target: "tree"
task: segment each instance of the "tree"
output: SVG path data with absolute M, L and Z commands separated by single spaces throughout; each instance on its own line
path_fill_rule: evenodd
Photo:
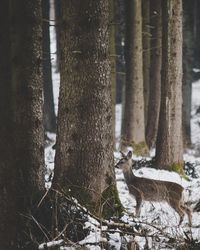
M 194 0 L 193 0 L 189 2 L 185 0 L 183 2 L 183 23 L 184 21 L 183 30 L 183 137 L 184 147 L 190 146 L 191 144 L 191 128 L 190 124 L 191 114 L 191 110 L 192 88 L 193 77 L 194 59 L 194 35 L 193 31 L 194 23 Z
M 161 4 L 161 0 L 151 0 L 151 18 L 150 22 L 151 28 L 151 54 L 150 75 L 149 98 L 147 119 L 146 134 L 146 141 L 149 148 L 151 148 L 155 146 L 156 139 L 158 126 L 159 114 L 160 109 L 161 89 L 161 73 L 162 51 L 162 21 Z
M 60 18 L 61 14 L 61 0 L 54 0 L 53 2 L 55 10 L 55 17 L 56 23 L 55 21 L 56 25 L 55 29 L 56 31 L 56 69 L 58 73 L 60 70 L 60 52 L 61 54 L 60 47 L 60 27 L 61 22 Z
M 198 68 L 200 67 L 200 51 L 199 47 L 200 33 L 200 3 L 198 0 L 194 0 L 194 41 L 195 51 L 194 55 L 195 59 L 195 67 Z
M 140 154 L 146 151 L 145 135 L 144 112 L 143 70 L 142 49 L 142 16 L 141 1 L 138 0 L 126 1 L 126 12 L 127 16 L 126 25 L 125 56 L 126 66 L 126 77 L 125 100 L 124 109 L 122 123 L 122 141 L 121 146 L 122 148 L 132 144 L 135 152 Z
M 110 0 L 109 3 L 109 11 L 110 9 L 109 16 L 109 27 L 110 25 L 109 34 L 109 39 L 110 37 L 109 44 L 109 51 L 111 67 L 111 75 L 112 93 L 112 108 L 113 134 L 113 140 L 114 138 L 113 144 L 115 149 L 115 113 L 116 95 L 116 53 L 115 34 L 115 11 L 114 0 Z
M 0 130 L 0 139 L 1 137 L 0 146 L 0 204 L 1 202 L 0 211 L 0 245 L 2 250 L 12 250 L 16 241 L 16 195 L 15 170 L 13 159 L 14 159 L 13 154 L 14 150 L 13 149 L 13 137 L 12 114 L 11 87 L 11 79 L 10 56 L 10 41 L 9 26 L 10 22 L 9 15 L 9 2 L 6 0 L 1 1 L 0 16 L 0 55 L 1 53 L 0 62 L 0 89 L 1 87 L 0 96 L 0 111 L 1 115 Z
M 144 89 L 144 108 L 145 126 L 147 122 L 148 106 L 149 102 L 150 74 L 150 49 L 150 35 L 151 37 L 150 30 L 150 0 L 143 0 L 142 3 L 142 31 L 143 37 L 142 35 L 143 49 L 143 69 Z
M 119 1 L 114 1 L 115 18 L 116 22 L 116 26 L 115 30 L 116 30 L 115 34 L 116 48 L 116 103 L 121 103 L 122 101 L 122 95 L 123 89 L 125 82 L 125 72 L 124 49 L 124 36 L 125 24 L 124 17 L 125 19 L 124 10 L 125 1 L 123 0 L 117 0 Z
M 45 130 L 51 132 L 55 132 L 56 130 L 56 119 L 54 107 L 53 91 L 52 80 L 51 62 L 50 43 L 49 22 L 49 17 L 50 5 L 49 0 L 43 0 L 41 1 L 42 5 L 43 27 L 42 25 L 43 37 L 42 41 L 43 49 L 43 75 L 44 95 L 44 122 Z
M 23 0 L 19 2 L 12 0 L 10 2 L 10 27 L 11 45 L 10 49 L 11 67 L 11 87 L 9 107 L 12 111 L 12 123 L 13 135 L 12 139 L 13 141 L 14 153 L 10 160 L 15 170 L 15 176 L 12 176 L 14 180 L 15 186 L 16 211 L 15 213 L 16 219 L 17 237 L 18 242 L 15 245 L 16 249 L 35 249 L 35 245 L 29 235 L 34 235 L 34 229 L 31 225 L 30 220 L 33 211 L 35 212 L 37 205 L 44 192 L 44 178 L 43 174 L 44 168 L 44 139 L 43 116 L 43 96 L 42 73 L 42 13 L 40 0 L 33 1 L 29 0 Z M 36 231 L 38 232 L 38 227 Z
M 159 121 L 157 141 L 156 144 L 156 165 L 163 168 L 179 170 L 181 173 L 183 162 L 183 152 L 182 129 L 182 0 L 175 0 L 171 1 L 162 1 L 163 26 L 162 47 L 162 66 L 161 105 Z
M 58 115 L 58 130 L 56 147 L 55 174 L 53 186 L 55 188 L 71 194 L 95 213 L 101 214 L 102 207 L 108 217 L 108 210 L 112 210 L 111 214 L 119 208 L 118 199 L 115 182 L 113 155 L 112 109 L 109 51 L 109 36 L 108 32 L 109 18 L 109 5 L 108 1 L 94 0 L 80 1 L 62 1 L 61 41 L 60 44 L 62 53 L 61 56 L 61 80 Z

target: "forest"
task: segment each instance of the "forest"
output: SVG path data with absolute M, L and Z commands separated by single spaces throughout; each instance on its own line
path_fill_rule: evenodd
M 200 0 L 41 0 L 1 0 L 0 17 L 0 115 L 0 250 L 74 250 L 79 249 L 104 250 L 196 250 L 200 249 L 200 75 Z

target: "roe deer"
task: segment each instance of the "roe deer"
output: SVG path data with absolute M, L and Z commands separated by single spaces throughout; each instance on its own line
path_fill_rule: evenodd
M 165 201 L 179 214 L 180 218 L 179 225 L 182 223 L 185 213 L 188 215 L 189 223 L 191 227 L 192 220 L 191 209 L 184 205 L 182 197 L 183 187 L 178 184 L 173 182 L 156 180 L 145 178 L 135 176 L 132 171 L 132 153 L 130 150 L 127 155 L 122 153 L 122 159 L 117 163 L 115 167 L 122 169 L 124 175 L 125 181 L 128 187 L 130 194 L 134 196 L 136 200 L 136 216 L 139 216 L 141 208 L 142 202 L 143 200 L 148 201 Z

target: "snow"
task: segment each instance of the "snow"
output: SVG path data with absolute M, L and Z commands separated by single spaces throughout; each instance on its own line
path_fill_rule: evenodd
M 125 209 L 124 215 L 121 219 L 124 223 L 128 223 L 131 225 L 139 225 L 143 228 L 148 229 L 151 235 L 155 237 L 142 237 L 136 236 L 135 239 L 139 245 L 140 249 L 144 249 L 147 240 L 152 249 L 168 249 L 166 246 L 165 241 L 171 237 L 184 242 L 186 232 L 188 234 L 194 239 L 200 240 L 200 224 L 199 215 L 197 212 L 193 212 L 192 225 L 191 229 L 189 229 L 187 216 L 184 217 L 184 221 L 180 227 L 178 225 L 179 221 L 179 217 L 175 211 L 166 203 L 160 203 L 144 202 L 142 206 L 140 218 L 134 216 L 136 203 L 134 198 L 130 195 L 121 170 L 116 169 L 116 181 L 120 199 Z M 191 208 L 193 208 L 200 198 L 200 142 L 200 128 L 199 124 L 200 120 L 200 114 L 196 114 L 196 110 L 200 105 L 200 81 L 192 83 L 192 101 L 191 124 L 191 132 L 192 142 L 195 146 L 194 149 L 188 149 L 184 156 L 184 160 L 194 164 L 198 178 L 192 178 L 188 181 L 182 178 L 176 173 L 163 170 L 156 170 L 152 168 L 143 168 L 133 171 L 136 176 L 159 180 L 176 182 L 184 187 L 184 200 L 190 204 Z M 91 245 L 94 243 L 109 241 L 109 244 L 113 246 L 113 249 L 120 249 L 124 241 L 129 241 L 131 237 L 127 235 L 121 236 L 119 232 L 109 233 L 109 240 L 102 236 L 106 228 L 101 227 L 97 221 L 90 216 L 88 222 L 84 224 L 86 228 L 90 228 L 90 234 L 83 240 L 77 244 L 86 246 L 88 249 L 93 250 L 104 249 L 96 245 Z M 53 91 L 54 89 L 55 110 L 57 115 L 60 77 L 59 72 L 56 72 L 56 57 L 55 34 L 55 27 L 51 25 L 51 39 L 52 67 L 52 74 L 54 86 Z M 55 151 L 52 150 L 52 146 L 55 142 L 56 138 L 55 134 L 48 133 L 47 135 L 50 139 L 50 143 L 45 150 L 45 157 L 47 168 L 45 179 L 46 179 L 46 187 L 50 189 L 51 183 L 49 177 L 53 172 Z M 116 106 L 116 126 L 115 130 L 116 138 L 116 149 L 119 145 L 121 124 L 122 108 L 120 104 Z M 114 154 L 116 162 L 121 157 L 119 152 L 115 152 Z M 75 247 L 69 247 L 62 245 L 59 249 L 75 249 Z M 133 156 L 134 160 L 144 159 L 141 157 Z M 39 249 L 44 249 L 44 243 L 39 246 Z M 151 157 L 155 155 L 155 151 L 151 151 Z M 49 244 L 57 244 L 57 242 L 50 242 Z
M 142 237 L 136 236 L 135 239 L 142 250 L 147 242 L 154 249 L 167 249 L 165 244 L 161 244 L 168 238 L 172 237 L 184 242 L 186 232 L 194 239 L 200 240 L 200 225 L 199 214 L 193 211 L 192 226 L 191 230 L 188 225 L 188 219 L 185 215 L 182 225 L 178 227 L 179 217 L 175 211 L 165 202 L 160 203 L 144 202 L 143 203 L 139 219 L 134 216 L 136 203 L 134 198 L 130 195 L 121 170 L 116 169 L 116 181 L 120 199 L 125 209 L 125 214 L 121 219 L 124 223 L 128 223 L 133 226 L 137 223 L 144 228 L 148 228 L 151 233 L 155 235 L 154 240 L 150 237 Z M 164 170 L 158 170 L 151 168 L 141 168 L 137 170 L 134 170 L 134 174 L 140 177 L 150 178 L 152 179 L 172 181 L 184 186 L 184 201 L 189 203 L 192 209 L 199 200 L 200 184 L 200 155 L 196 156 L 197 152 L 194 148 L 193 150 L 188 150 L 186 154 L 184 154 L 184 160 L 195 164 L 195 168 L 198 178 L 194 179 L 190 177 L 190 181 L 187 181 L 176 173 Z M 90 228 L 90 234 L 83 240 L 79 242 L 79 245 L 83 245 L 90 249 L 103 249 L 96 245 L 91 244 L 109 241 L 109 244 L 113 246 L 113 249 L 120 249 L 120 248 L 124 241 L 128 241 L 130 237 L 127 235 L 121 236 L 120 233 L 109 233 L 109 240 L 102 236 L 103 231 L 106 231 L 106 228 L 101 228 L 98 222 L 94 219 L 91 216 L 85 226 L 86 227 Z M 193 83 L 193 90 L 195 91 L 192 96 L 193 97 L 191 126 L 194 131 L 192 131 L 193 143 L 199 144 L 200 140 L 200 127 L 196 124 L 199 119 L 194 110 L 200 105 L 200 85 L 200 81 Z M 51 146 L 54 144 L 55 139 L 55 135 L 48 133 L 48 137 L 51 138 L 52 142 L 50 146 L 46 148 L 47 178 L 49 173 L 53 172 L 54 165 L 53 161 L 55 153 Z M 116 143 L 119 143 L 121 123 L 121 105 L 116 105 Z M 119 152 L 115 152 L 114 154 L 116 162 L 121 156 Z M 134 160 L 139 160 L 144 159 L 141 157 L 132 156 Z M 74 249 L 65 246 L 61 246 L 60 249 Z M 156 234 L 160 240 L 158 242 L 155 240 Z M 46 187 L 50 187 L 50 181 Z M 55 84 L 58 90 L 59 85 Z M 155 155 L 153 151 L 151 155 Z M 59 79 L 54 77 L 53 79 Z

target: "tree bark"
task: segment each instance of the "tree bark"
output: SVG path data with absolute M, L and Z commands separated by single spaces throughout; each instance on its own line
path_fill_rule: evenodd
M 155 146 L 156 139 L 157 135 L 158 124 L 160 108 L 161 90 L 161 74 L 162 52 L 162 21 L 161 4 L 161 0 L 151 0 L 151 54 L 150 77 L 150 82 L 148 110 L 147 122 L 146 131 L 146 141 L 149 148 L 151 148 Z
M 0 129 L 0 139 L 1 137 L 0 146 L 0 205 L 0 248 L 3 250 L 12 250 L 15 248 L 16 240 L 16 196 L 17 198 L 15 178 L 16 174 L 16 169 L 14 163 L 15 159 L 13 155 L 14 151 L 13 149 L 14 145 L 13 138 L 13 127 L 12 120 L 13 114 L 11 96 L 11 78 L 10 55 L 10 35 L 9 31 L 10 27 L 9 4 L 9 0 L 1 0 L 0 17 L 0 56 L 0 89 L 1 87 L 0 96 L 0 112 L 1 116 Z
M 116 54 L 115 35 L 115 18 L 114 14 L 115 12 L 114 8 L 115 8 L 114 4 L 114 0 L 110 0 L 109 3 L 109 11 L 110 9 L 109 18 L 109 23 L 110 27 L 109 32 L 110 37 L 109 44 L 109 51 L 111 66 L 111 75 L 112 93 L 112 114 L 113 120 L 112 118 L 113 124 L 113 146 L 115 149 L 115 113 L 116 95 Z
M 194 15 L 194 0 L 193 0 L 189 2 L 185 0 L 183 2 L 183 14 L 184 20 L 183 18 L 184 23 L 183 28 L 183 139 L 184 147 L 186 148 L 191 145 L 191 128 L 190 123 L 191 117 L 192 85 L 193 79 L 194 57 L 194 35 L 193 31 L 194 19 L 193 21 Z
M 56 133 L 56 119 L 54 107 L 53 86 L 52 80 L 51 61 L 50 43 L 49 22 L 50 17 L 49 13 L 50 9 L 50 0 L 42 0 L 42 8 L 43 26 L 42 24 L 43 38 L 42 42 L 43 48 L 43 75 L 44 95 L 44 126 L 46 131 L 52 132 Z
M 12 94 L 11 92 L 12 101 L 14 136 L 13 143 L 15 147 L 15 152 L 13 157 L 16 174 L 15 177 L 16 184 L 17 202 L 16 214 L 17 220 L 17 232 L 18 240 L 17 249 L 35 249 L 31 241 L 30 235 L 31 227 L 28 226 L 30 221 L 26 216 L 31 216 L 31 211 L 35 209 L 44 192 L 44 178 L 43 174 L 44 168 L 44 140 L 43 117 L 43 96 L 42 73 L 42 23 L 41 0 L 21 0 L 20 2 L 12 0 L 10 2 L 11 30 L 11 63 L 12 69 L 11 73 L 12 79 Z
M 60 52 L 61 54 L 60 45 L 60 36 L 61 20 L 61 0 L 53 0 L 54 2 L 55 13 L 56 33 L 56 71 L 59 72 L 60 72 Z
M 62 8 L 61 51 L 61 80 L 58 115 L 58 131 L 56 149 L 56 157 L 55 174 L 53 186 L 66 192 L 70 189 L 71 195 L 75 197 L 93 211 L 99 214 L 106 206 L 112 214 L 118 208 L 114 205 L 117 199 L 116 192 L 113 155 L 112 108 L 111 87 L 111 73 L 109 57 L 109 35 L 108 31 L 109 19 L 109 2 L 100 0 L 95 1 L 91 0 L 83 1 L 79 0 L 77 1 L 62 1 Z M 102 200 L 105 205 L 101 204 Z M 110 203 L 110 207 L 106 205 Z
M 156 165 L 160 167 L 169 169 L 178 168 L 176 170 L 181 172 L 183 163 L 183 152 L 182 129 L 182 0 L 177 0 L 169 1 L 162 1 L 163 24 L 162 49 L 162 70 L 161 101 L 161 106 L 159 122 L 157 142 L 156 143 Z
M 126 77 L 125 100 L 124 109 L 122 123 L 122 136 L 121 148 L 127 147 L 129 145 L 133 146 L 136 154 L 139 154 L 146 152 L 145 134 L 144 113 L 144 104 L 143 71 L 142 46 L 142 16 L 141 1 L 138 0 L 126 1 L 126 12 L 127 16 L 126 25 L 126 40 L 125 49 L 126 71 Z
M 144 89 L 144 109 L 145 127 L 147 123 L 148 109 L 149 98 L 150 78 L 150 34 L 150 0 L 142 0 L 142 31 L 143 37 L 142 35 L 143 47 L 143 69 Z
M 198 68 L 200 67 L 200 50 L 199 46 L 200 34 L 200 4 L 199 0 L 194 0 L 194 38 L 195 52 L 194 57 L 195 55 L 195 67 Z
M 124 43 L 125 23 L 125 16 L 124 12 L 125 2 L 124 0 L 118 0 L 114 2 L 116 30 L 115 34 L 116 48 L 116 102 L 117 104 L 122 103 L 122 96 L 123 90 L 125 83 L 125 70 L 124 51 Z

